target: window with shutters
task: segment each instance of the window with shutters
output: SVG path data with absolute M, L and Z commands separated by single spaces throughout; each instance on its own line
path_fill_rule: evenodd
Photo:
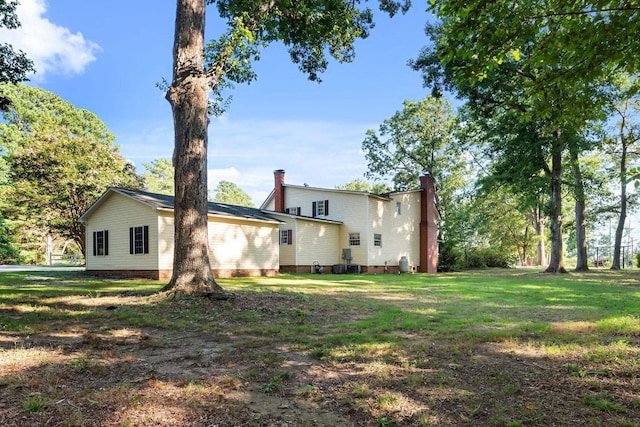
M 285 211 L 287 214 L 298 215 L 298 216 L 301 215 L 301 208 L 299 207 L 289 207 L 291 208 L 286 208 Z
M 130 254 L 149 254 L 149 226 L 139 226 L 137 227 L 130 227 Z
M 101 231 L 97 231 L 93 232 L 93 256 L 108 256 L 108 230 L 103 230 Z
M 329 214 L 329 201 L 327 200 L 320 200 L 312 203 L 312 207 L 313 217 L 320 216 L 328 216 Z
M 286 230 L 280 230 L 280 244 L 283 245 L 291 245 L 293 240 L 292 232 L 291 228 Z

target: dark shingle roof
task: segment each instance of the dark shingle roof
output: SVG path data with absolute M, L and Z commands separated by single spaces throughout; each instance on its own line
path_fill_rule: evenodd
M 213 202 L 208 202 L 208 213 L 211 215 L 235 218 L 240 218 L 252 220 L 275 222 L 282 222 L 264 213 L 260 209 Z M 174 197 L 172 196 L 142 191 L 119 188 L 113 188 L 112 190 L 147 204 L 157 209 L 163 209 L 174 210 Z

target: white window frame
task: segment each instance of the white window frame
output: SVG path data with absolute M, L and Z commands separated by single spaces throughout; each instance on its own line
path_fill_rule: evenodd
M 94 256 L 108 256 L 108 230 L 100 230 L 94 232 L 94 246 L 95 244 Z
M 130 235 L 129 237 L 130 241 L 129 243 L 130 247 L 129 254 L 132 255 L 141 255 L 148 254 L 150 249 L 149 246 L 149 226 L 144 225 L 140 226 L 136 226 L 130 227 L 129 231 Z
M 326 216 L 325 202 L 327 202 L 324 200 L 320 200 L 316 201 L 316 215 L 319 216 Z
M 382 235 L 377 233 L 375 235 L 374 233 L 373 243 L 375 247 L 382 247 Z
M 349 246 L 360 246 L 361 242 L 360 233 L 358 232 L 354 232 L 356 233 L 349 233 Z

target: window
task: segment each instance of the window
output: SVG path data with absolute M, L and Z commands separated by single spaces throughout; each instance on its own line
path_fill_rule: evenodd
M 293 230 L 290 229 L 286 230 L 280 230 L 280 244 L 283 245 L 291 245 L 293 240 L 292 235 L 292 231 Z
M 93 232 L 93 256 L 108 256 L 108 230 L 99 231 Z
M 313 217 L 320 216 L 328 216 L 329 214 L 329 201 L 327 200 L 322 200 L 318 201 L 314 201 L 312 204 L 312 215 Z
M 298 215 L 298 216 L 301 215 L 301 208 L 299 207 L 293 207 L 291 208 L 286 208 L 285 211 L 287 214 Z
M 149 226 L 139 226 L 137 227 L 130 227 L 130 254 L 149 254 Z
M 374 234 L 374 246 L 379 247 L 383 246 L 382 245 L 382 241 L 381 234 Z
M 399 215 L 401 214 L 401 204 L 402 203 L 398 202 L 396 204 L 396 214 Z
M 349 245 L 352 246 L 359 246 L 360 244 L 360 233 L 349 233 Z

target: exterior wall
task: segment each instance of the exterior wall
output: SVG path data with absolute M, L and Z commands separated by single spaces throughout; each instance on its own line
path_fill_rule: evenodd
M 254 222 L 247 222 L 209 217 L 209 254 L 213 273 L 216 277 L 271 276 L 277 274 L 279 261 L 278 252 L 278 224 L 266 224 Z M 160 238 L 159 251 L 160 280 L 170 280 L 172 271 L 174 247 L 174 218 L 172 212 L 163 211 L 159 213 L 158 224 Z
M 107 270 L 125 271 L 129 270 L 158 271 L 158 224 L 156 212 L 150 207 L 135 201 L 125 196 L 113 192 L 95 212 L 91 214 L 86 225 L 86 243 L 87 247 L 86 268 L 88 272 Z M 131 255 L 129 248 L 129 227 L 149 225 L 149 253 Z M 93 231 L 108 230 L 108 256 L 93 256 Z
M 111 193 L 87 220 L 87 252 L 86 270 L 89 274 L 125 277 L 141 277 L 167 281 L 171 278 L 174 248 L 174 217 L 171 211 L 157 211 L 144 204 L 117 193 Z M 224 277 L 270 275 L 276 275 L 279 267 L 278 224 L 209 217 L 209 254 L 215 277 Z M 149 254 L 129 254 L 129 227 L 149 225 Z M 93 231 L 109 230 L 108 256 L 93 256 L 92 247 Z
M 209 218 L 209 254 L 212 265 L 220 278 L 231 275 L 259 275 L 277 271 L 279 266 L 278 224 L 273 224 L 243 221 L 218 217 L 214 218 Z
M 308 251 L 302 245 L 305 238 L 305 229 L 301 228 L 299 221 L 297 232 L 299 246 L 296 259 L 281 258 L 281 265 L 309 265 L 310 258 L 325 259 L 330 263 L 321 265 L 342 264 L 342 249 L 351 249 L 352 263 L 363 265 L 363 271 L 381 273 L 385 272 L 384 266 L 387 265 L 386 272 L 397 272 L 401 256 L 406 256 L 410 265 L 415 271 L 420 261 L 420 191 L 396 193 L 391 194 L 391 200 L 371 196 L 364 193 L 344 192 L 286 186 L 285 208 L 300 207 L 302 216 L 312 216 L 312 202 L 322 200 L 329 200 L 329 215 L 318 218 L 340 221 L 344 224 L 340 228 L 336 243 L 314 246 Z M 349 246 L 349 233 L 360 233 L 360 246 Z M 382 234 L 382 247 L 374 246 L 374 234 Z M 396 202 L 401 204 L 400 215 L 396 211 Z M 315 228 L 318 223 L 312 223 Z M 333 251 L 332 255 L 326 253 Z
M 271 211 L 275 211 L 275 202 L 274 197 L 270 197 L 270 198 L 265 205 L 260 208 L 263 209 Z M 285 201 L 285 206 L 287 206 L 286 203 Z
M 337 224 L 321 223 L 302 220 L 297 220 L 297 234 L 295 239 L 295 243 L 297 252 L 297 265 L 311 266 L 314 262 L 318 262 L 321 266 L 329 266 L 340 263 L 340 232 L 341 226 Z
M 274 214 L 278 219 L 285 221 L 279 225 L 279 230 L 292 230 L 293 243 L 279 245 L 280 259 L 280 272 L 286 272 L 305 273 L 314 272 L 314 262 L 318 263 L 327 272 L 331 271 L 331 266 L 340 262 L 340 224 L 325 223 L 305 218 Z
M 171 279 L 171 273 L 173 266 L 174 244 L 174 219 L 173 212 L 169 211 L 158 211 L 158 236 L 159 240 L 158 251 L 158 260 L 159 270 L 169 271 L 167 280 Z
M 337 253 L 331 258 L 337 260 L 333 263 L 342 263 L 342 250 L 347 248 L 351 249 L 352 263 L 366 265 L 368 259 L 367 250 L 369 237 L 367 232 L 366 215 L 369 196 L 365 193 L 344 192 L 318 189 L 301 188 L 286 186 L 285 208 L 300 207 L 302 216 L 313 216 L 312 207 L 313 202 L 321 200 L 329 200 L 329 215 L 317 217 L 325 219 L 343 222 L 340 230 L 338 246 L 334 249 Z M 349 233 L 360 232 L 361 241 L 359 246 L 349 246 Z
M 420 245 L 419 235 L 420 219 L 420 192 L 416 192 L 392 193 L 390 201 L 373 198 L 369 199 L 368 219 L 369 229 L 368 234 L 369 256 L 367 262 L 368 270 L 378 272 L 376 267 L 381 267 L 384 272 L 384 265 L 398 267 L 401 256 L 407 257 L 410 266 L 418 267 L 419 263 Z M 382 246 L 374 246 L 374 234 L 381 234 Z M 397 213 L 397 203 L 400 203 L 400 214 Z

